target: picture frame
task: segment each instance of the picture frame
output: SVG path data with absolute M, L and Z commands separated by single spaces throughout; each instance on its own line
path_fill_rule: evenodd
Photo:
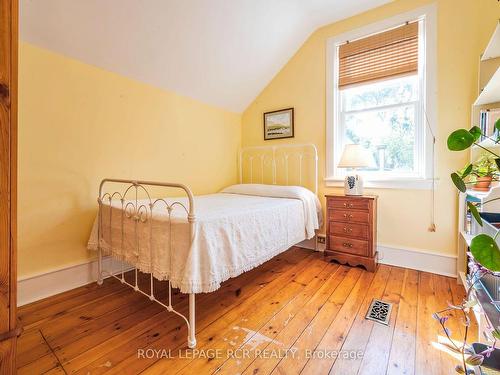
M 294 137 L 294 107 L 268 112 L 263 113 L 264 136 L 264 140 L 270 140 L 277 139 L 290 138 Z

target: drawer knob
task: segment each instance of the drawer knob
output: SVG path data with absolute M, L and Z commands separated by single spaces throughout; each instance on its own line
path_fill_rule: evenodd
M 351 219 L 353 217 L 352 214 L 350 214 L 344 213 L 343 216 L 345 218 Z
M 350 228 L 344 227 L 343 230 L 345 233 L 351 233 L 352 232 L 352 228 Z
M 350 243 L 344 242 L 343 245 L 345 247 L 352 248 L 352 244 Z
M 343 205 L 344 207 L 349 208 L 353 208 L 353 204 L 351 203 L 344 202 Z

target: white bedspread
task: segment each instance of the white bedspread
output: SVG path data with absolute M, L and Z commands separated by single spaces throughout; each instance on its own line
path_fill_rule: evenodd
M 314 236 L 314 229 L 318 229 L 318 210 L 319 202 L 316 196 L 308 190 L 300 187 L 263 185 L 234 185 L 219 193 L 195 197 L 196 226 L 193 242 L 189 241 L 189 225 L 186 218 L 186 214 L 178 205 L 171 213 L 172 220 L 168 221 L 168 213 L 165 205 L 155 205 L 152 217 L 152 235 L 150 236 L 150 222 L 137 224 L 135 229 L 135 221 L 127 218 L 123 220 L 125 236 L 121 236 L 122 218 L 122 205 L 120 201 L 113 201 L 111 205 L 111 225 L 109 203 L 102 211 L 102 223 L 101 246 L 105 252 L 134 265 L 144 272 L 152 272 L 157 279 L 169 279 L 174 287 L 180 288 L 182 293 L 193 293 L 210 292 L 218 289 L 223 281 L 236 276 L 259 265 L 303 240 Z M 88 249 L 97 250 L 97 219 L 88 242 Z M 178 200 L 187 206 L 187 199 L 181 198 L 165 199 L 170 203 Z M 138 244 L 135 239 L 134 231 L 137 230 Z M 153 259 L 151 268 L 150 253 Z

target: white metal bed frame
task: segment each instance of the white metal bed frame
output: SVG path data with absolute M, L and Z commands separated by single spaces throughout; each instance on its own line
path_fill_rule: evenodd
M 125 220 L 134 220 L 134 237 L 137 257 L 139 256 L 140 244 L 137 229 L 137 225 L 149 223 L 150 270 L 153 271 L 152 240 L 153 236 L 152 221 L 152 210 L 159 205 L 164 205 L 168 215 L 168 230 L 171 231 L 171 214 L 174 209 L 179 209 L 185 211 L 189 227 L 190 238 L 192 243 L 196 225 L 194 197 L 190 188 L 183 184 L 107 178 L 100 182 L 98 201 L 99 206 L 97 239 L 98 257 L 98 284 L 102 285 L 104 277 L 113 277 L 117 279 L 123 284 L 127 285 L 179 316 L 185 321 L 188 331 L 187 343 L 189 348 L 196 348 L 195 321 L 195 293 L 189 293 L 189 313 L 187 317 L 172 307 L 172 286 L 168 279 L 168 300 L 167 305 L 156 298 L 153 283 L 153 273 L 150 271 L 150 289 L 149 293 L 140 289 L 138 282 L 138 268 L 133 266 L 134 278 L 133 284 L 125 280 L 125 274 L 130 268 L 125 269 L 123 262 L 118 266 L 119 270 L 114 272 L 113 255 L 111 259 L 111 271 L 103 270 L 103 259 L 104 251 L 101 246 L 102 226 L 102 214 L 105 207 L 105 202 L 109 202 L 109 220 L 111 225 L 112 215 L 111 202 L 118 199 L 121 203 L 121 244 L 120 248 L 123 255 L 124 227 Z M 310 177 L 313 192 L 317 195 L 318 185 L 318 160 L 317 149 L 314 144 L 288 144 L 282 145 L 247 147 L 242 149 L 239 156 L 239 176 L 240 182 L 278 184 L 307 186 L 303 179 L 304 175 L 303 163 L 309 159 L 313 174 Z M 160 187 L 177 189 L 184 192 L 188 200 L 187 206 L 178 201 L 168 203 L 164 198 L 152 198 L 146 186 Z M 289 172 L 290 160 L 295 155 L 298 159 L 298 175 L 296 180 L 291 181 Z M 116 191 L 109 193 L 104 191 L 104 187 L 110 183 L 125 185 L 124 193 Z M 281 165 L 284 169 L 284 174 L 280 180 L 278 175 Z M 170 236 L 169 253 L 172 251 L 172 236 Z M 244 170 L 246 164 L 249 164 L 248 177 Z M 256 174 L 260 171 L 260 179 Z M 256 162 L 258 167 L 253 167 Z M 146 205 L 143 197 L 146 197 Z M 110 232 L 110 242 L 112 237 Z

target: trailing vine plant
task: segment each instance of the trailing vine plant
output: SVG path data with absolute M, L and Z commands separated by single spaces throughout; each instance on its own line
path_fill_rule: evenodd
M 474 236 L 470 243 L 468 255 L 470 260 L 468 265 L 470 271 L 467 278 L 466 295 L 462 302 L 457 305 L 448 303 L 448 307 L 432 315 L 439 323 L 447 339 L 447 347 L 461 356 L 461 364 L 456 366 L 455 371 L 462 374 L 474 374 L 473 366 L 479 366 L 495 349 L 497 342 L 500 338 L 500 326 L 494 326 L 490 339 L 494 343 L 479 353 L 475 353 L 467 343 L 468 335 L 471 321 L 469 314 L 476 303 L 472 296 L 475 286 L 484 275 L 491 274 L 500 277 L 500 250 L 495 240 L 500 233 L 500 229 L 493 237 L 484 233 Z M 495 122 L 494 127 L 498 135 L 495 139 L 482 133 L 479 127 L 475 126 L 470 129 L 458 129 L 451 133 L 447 140 L 448 149 L 452 151 L 463 151 L 475 145 L 494 157 L 496 164 L 500 170 L 500 155 L 478 143 L 481 137 L 488 139 L 496 144 L 500 143 L 500 119 Z M 476 183 L 471 176 L 474 168 L 473 164 L 469 164 L 461 170 L 451 174 L 451 179 L 456 187 L 461 192 L 466 193 L 468 184 Z M 458 344 L 451 338 L 451 332 L 446 325 L 452 311 L 456 312 L 462 319 L 464 327 L 464 333 L 462 343 Z M 468 201 L 467 206 L 475 221 L 481 226 L 484 224 L 477 208 L 481 203 L 474 204 Z M 500 198 L 495 198 L 482 203 L 483 205 L 496 200 Z

